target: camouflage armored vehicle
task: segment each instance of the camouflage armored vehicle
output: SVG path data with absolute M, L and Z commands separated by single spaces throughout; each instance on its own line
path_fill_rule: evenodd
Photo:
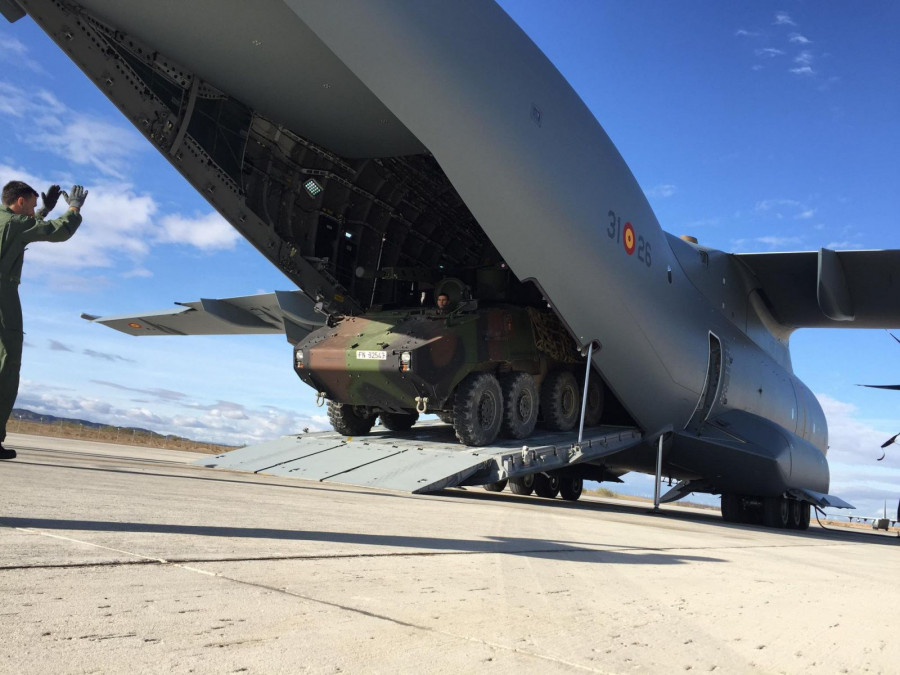
M 301 379 L 319 393 L 320 400 L 327 399 L 329 419 L 337 432 L 354 436 L 368 433 L 379 416 L 383 425 L 393 431 L 407 431 L 422 413 L 434 413 L 454 428 L 457 438 L 466 445 L 485 446 L 499 437 L 521 439 L 531 435 L 540 416 L 546 429 L 568 431 L 580 420 L 585 361 L 554 314 L 546 309 L 500 302 L 483 302 L 467 299 L 466 286 L 453 278 L 438 285 L 434 294 L 447 293 L 453 298 L 451 311 L 422 306 L 368 312 L 361 316 L 336 317 L 295 346 L 294 368 Z M 598 424 L 603 404 L 603 390 L 600 378 L 592 376 L 585 419 L 586 425 Z

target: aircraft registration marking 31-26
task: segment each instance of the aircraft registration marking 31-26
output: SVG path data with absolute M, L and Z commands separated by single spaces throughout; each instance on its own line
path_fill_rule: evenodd
M 652 266 L 651 249 L 650 241 L 646 241 L 642 235 L 636 235 L 635 229 L 631 222 L 626 222 L 623 229 L 621 219 L 612 209 L 608 213 L 610 220 L 607 230 L 607 233 L 610 239 L 623 244 L 625 251 L 629 256 L 634 255 L 637 251 L 637 259 L 648 267 Z
M 356 358 L 362 360 L 387 360 L 387 351 L 370 351 L 358 350 L 356 353 Z

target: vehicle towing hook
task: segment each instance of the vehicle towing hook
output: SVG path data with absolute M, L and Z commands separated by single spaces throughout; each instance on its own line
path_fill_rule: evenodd
M 416 410 L 420 415 L 426 413 L 427 409 L 428 397 L 423 397 L 417 396 L 415 398 L 416 406 Z
M 326 392 L 317 392 L 316 399 L 315 403 L 317 407 L 321 407 L 325 404 L 326 396 Z

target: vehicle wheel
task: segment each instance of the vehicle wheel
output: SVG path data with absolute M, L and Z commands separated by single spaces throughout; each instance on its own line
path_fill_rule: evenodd
M 452 425 L 454 421 L 453 416 L 453 411 L 440 411 L 436 413 L 439 419 L 446 424 Z
M 552 499 L 558 495 L 560 490 L 560 481 L 559 476 L 554 474 L 539 473 L 534 475 L 534 493 L 540 497 Z
M 328 401 L 328 417 L 335 431 L 346 436 L 358 436 L 368 434 L 375 423 L 376 416 L 363 406 L 355 406 L 348 404 L 342 404 L 332 401 Z
M 537 421 L 539 404 L 537 388 L 531 375 L 521 372 L 507 374 L 500 379 L 501 388 L 503 397 L 503 416 L 500 435 L 508 438 L 521 439 L 528 437 L 534 429 Z
M 580 413 L 580 394 L 575 376 L 570 371 L 554 371 L 548 375 L 541 386 L 540 401 L 545 424 L 548 429 L 556 431 L 568 431 L 574 428 L 578 422 Z
M 509 479 L 509 485 L 510 489 L 514 494 L 526 496 L 532 494 L 534 489 L 535 477 L 534 473 L 529 475 L 517 478 Z
M 605 393 L 605 385 L 596 373 L 591 373 L 587 394 L 587 403 L 585 409 L 585 427 L 592 427 L 600 424 L 601 419 L 604 407 Z
M 790 528 L 798 530 L 808 530 L 810 523 L 810 507 L 809 503 L 796 500 L 790 500 Z
M 777 528 L 786 528 L 789 524 L 790 507 L 787 500 L 780 496 L 778 497 L 763 497 L 763 524 L 768 527 Z
M 721 514 L 724 521 L 732 523 L 741 523 L 743 520 L 743 505 L 740 495 L 731 493 L 721 494 Z
M 583 490 L 583 480 L 581 477 L 571 476 L 562 476 L 560 479 L 560 494 L 563 499 L 570 501 L 577 501 L 580 497 Z
M 508 479 L 502 479 L 502 480 L 490 483 L 483 485 L 483 487 L 486 491 L 493 492 L 502 492 L 508 484 Z
M 470 446 L 484 446 L 494 441 L 499 433 L 503 415 L 503 403 L 500 385 L 496 377 L 490 373 L 471 373 L 458 386 L 454 396 L 453 424 L 456 435 L 460 442 Z
M 381 413 L 380 417 L 382 425 L 389 430 L 401 432 L 409 430 L 416 422 L 419 416 L 418 412 L 415 411 L 407 413 Z

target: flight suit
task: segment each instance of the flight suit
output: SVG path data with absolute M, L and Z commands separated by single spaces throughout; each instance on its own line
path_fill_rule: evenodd
M 45 221 L 37 217 L 14 214 L 6 205 L 0 205 L 0 443 L 6 438 L 6 425 L 17 396 L 23 345 L 23 321 L 18 289 L 21 277 L 25 248 L 28 243 L 39 241 L 61 242 L 71 238 L 83 219 L 78 211 L 67 210 L 63 216 L 55 220 Z

